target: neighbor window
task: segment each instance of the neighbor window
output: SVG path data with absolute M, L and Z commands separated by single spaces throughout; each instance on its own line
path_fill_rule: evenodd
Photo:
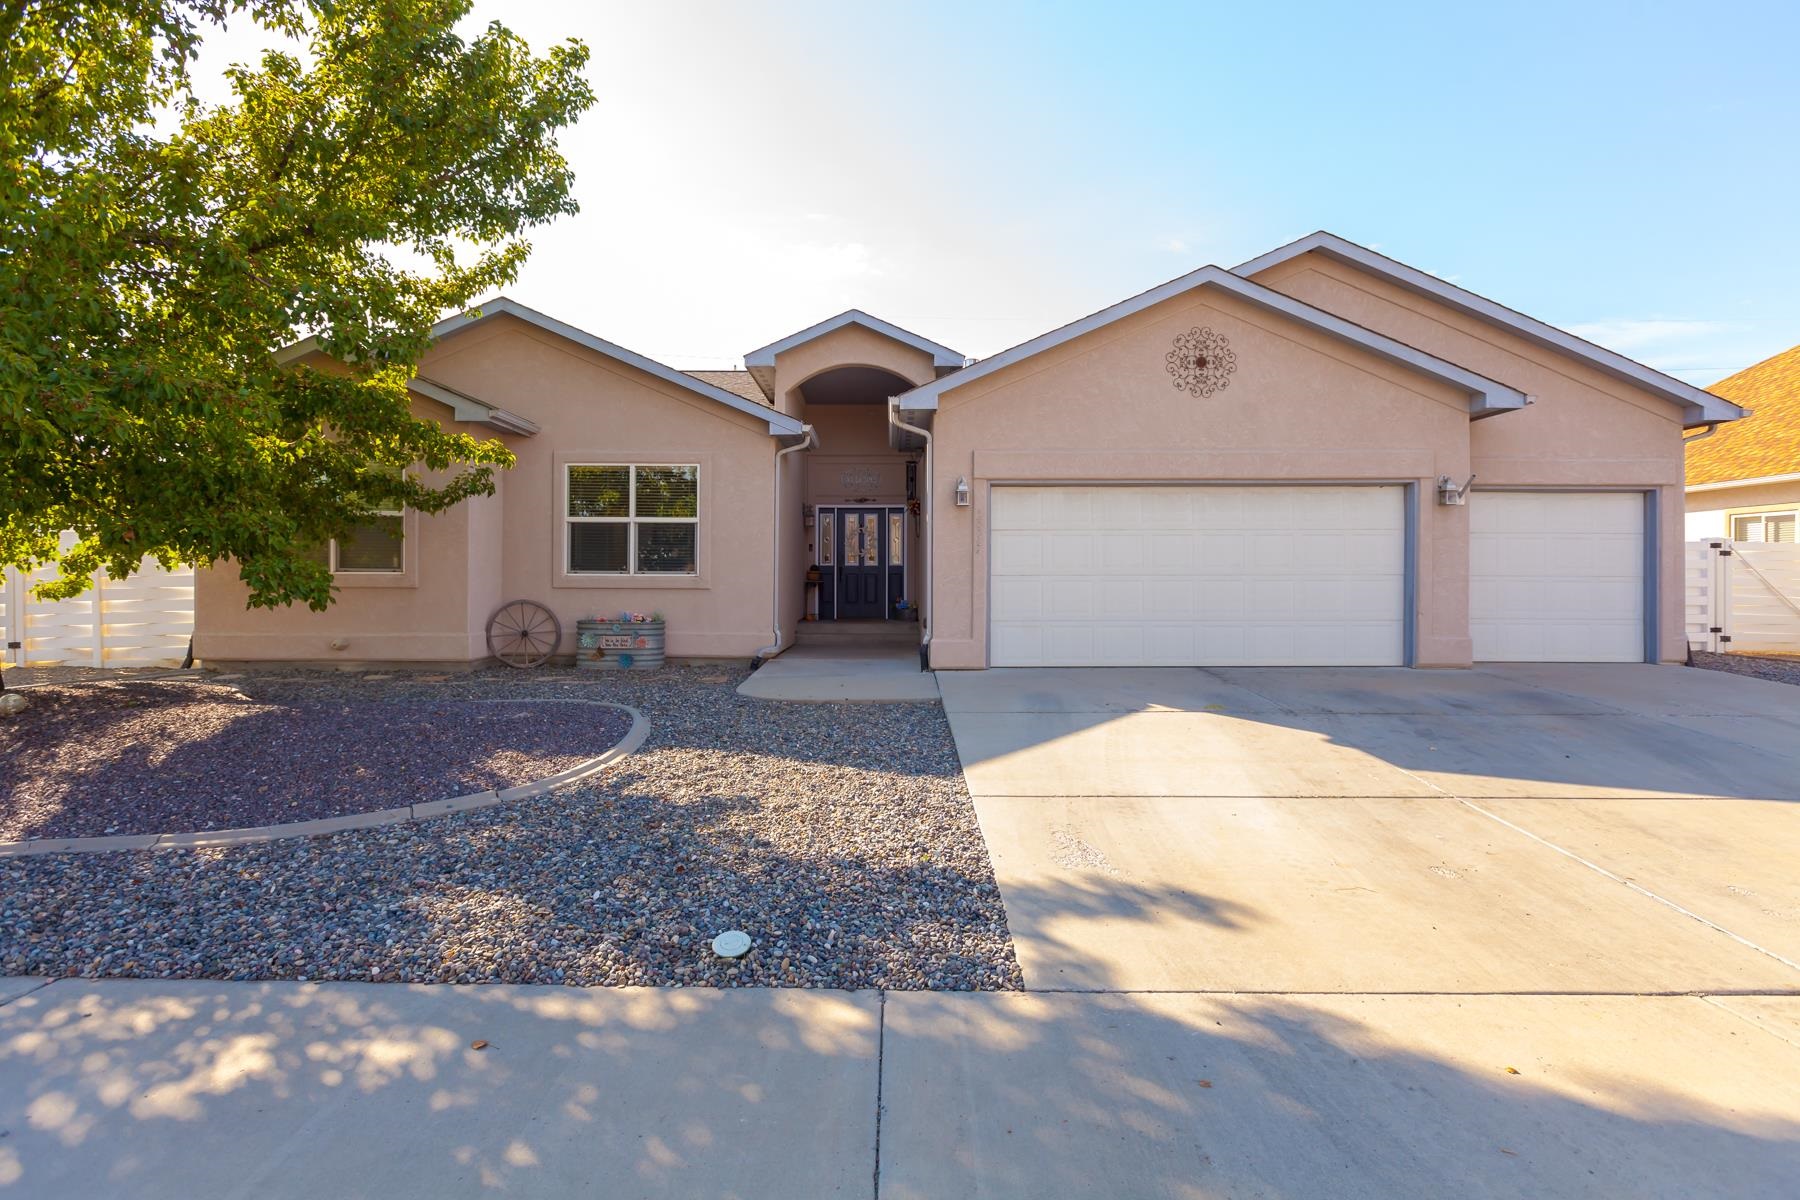
M 1796 519 L 1798 514 L 1793 511 L 1734 516 L 1732 520 L 1732 539 L 1736 541 L 1794 543 L 1796 539 Z
M 375 515 L 371 521 L 354 526 L 345 537 L 332 539 L 309 555 L 316 561 L 322 562 L 335 574 L 404 574 L 404 518 L 400 512 L 384 511 Z
M 605 465 L 581 464 L 567 466 L 565 522 L 568 572 L 572 574 L 691 575 L 697 574 L 697 509 L 698 465 Z

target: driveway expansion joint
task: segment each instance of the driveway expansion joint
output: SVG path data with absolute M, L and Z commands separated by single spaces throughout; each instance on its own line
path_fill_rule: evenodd
M 0 843 L 0 858 L 60 853 L 103 853 L 135 850 L 189 849 L 250 844 L 291 837 L 308 837 L 413 822 L 537 797 L 601 772 L 637 751 L 649 737 L 650 724 L 641 711 L 632 706 L 614 702 L 574 698 L 534 697 L 532 702 L 589 705 L 618 709 L 630 714 L 633 723 L 617 744 L 571 768 L 521 785 L 387 809 L 295 822 L 223 830 L 64 838 L 34 838 Z M 477 699 L 473 703 L 516 703 L 512 700 Z

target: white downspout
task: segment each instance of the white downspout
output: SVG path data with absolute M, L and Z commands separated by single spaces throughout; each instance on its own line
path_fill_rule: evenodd
M 803 450 L 816 447 L 819 443 L 813 426 L 805 424 L 802 428 L 804 436 L 801 442 L 777 451 L 774 459 L 773 504 L 772 615 L 773 641 L 771 645 L 758 649 L 751 660 L 752 670 L 759 668 L 767 658 L 779 652 L 783 647 L 783 633 L 781 613 L 781 581 L 783 565 L 783 545 L 781 537 L 783 501 L 782 486 L 782 469 L 785 456 Z
M 920 505 L 925 527 L 924 584 L 920 598 L 922 637 L 920 648 L 922 670 L 929 670 L 929 653 L 933 615 L 931 592 L 935 587 L 935 576 L 933 570 L 933 545 L 934 541 L 933 510 L 934 505 L 932 435 L 928 429 L 906 423 L 899 418 L 898 397 L 890 397 L 888 403 L 889 420 L 892 427 L 917 435 L 924 441 L 924 503 Z

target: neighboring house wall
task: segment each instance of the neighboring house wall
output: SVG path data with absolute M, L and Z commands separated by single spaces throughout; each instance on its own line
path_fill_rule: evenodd
M 210 660 L 466 661 L 486 656 L 485 625 L 494 608 L 507 599 L 530 599 L 550 606 L 564 626 L 562 653 L 573 652 L 576 619 L 626 610 L 663 612 L 668 621 L 668 651 L 675 656 L 747 657 L 770 640 L 772 460 L 775 447 L 763 422 L 512 318 L 498 317 L 439 342 L 422 360 L 419 374 L 470 396 L 495 398 L 541 425 L 537 436 L 502 438 L 519 458 L 493 497 L 465 502 L 438 516 L 408 515 L 407 577 L 372 586 L 367 579 L 340 576 L 337 600 L 324 614 L 297 608 L 245 611 L 245 590 L 230 565 L 201 574 L 199 655 Z M 700 468 L 697 575 L 675 577 L 580 575 L 565 571 L 564 468 L 571 463 L 695 464 Z M 441 421 L 447 412 L 434 402 L 419 400 L 414 411 Z M 451 425 L 460 431 L 491 437 L 484 427 Z
M 1674 405 L 1575 360 L 1314 251 L 1258 274 L 1255 281 L 1531 394 L 1536 402 L 1526 409 L 1478 421 L 1471 427 L 1469 469 L 1477 476 L 1475 487 L 1520 487 L 1573 490 L 1614 488 L 1653 491 L 1657 500 L 1661 602 L 1658 625 L 1662 659 L 1676 662 L 1685 655 L 1682 608 L 1683 454 L 1681 415 Z M 1444 558 L 1437 568 L 1447 574 L 1467 573 L 1467 562 Z
M 1464 392 L 1214 290 L 1183 294 L 943 394 L 935 423 L 933 666 L 978 669 L 988 663 L 989 527 L 992 485 L 1007 482 L 1383 481 L 1412 483 L 1420 489 L 1418 664 L 1464 666 L 1471 660 L 1468 628 L 1467 511 L 1429 503 L 1437 475 L 1466 478 L 1469 462 L 1469 401 Z M 1195 326 L 1207 326 L 1229 338 L 1237 363 L 1228 388 L 1202 400 L 1172 386 L 1165 359 L 1173 338 Z M 971 507 L 954 507 L 954 487 L 959 474 L 971 481 Z
M 1731 518 L 1739 515 L 1773 512 L 1800 512 L 1800 478 L 1778 483 L 1690 491 L 1686 497 L 1686 535 L 1688 539 L 1723 537 L 1732 537 Z

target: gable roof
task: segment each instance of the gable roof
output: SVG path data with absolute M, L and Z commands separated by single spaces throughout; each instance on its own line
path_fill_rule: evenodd
M 968 360 L 961 353 L 857 309 L 851 309 L 746 354 L 744 360 L 746 368 L 773 366 L 775 357 L 782 352 L 852 324 L 859 325 L 931 355 L 935 366 L 961 367 Z
M 470 310 L 439 321 L 430 329 L 434 341 L 441 341 L 496 316 L 507 315 L 700 396 L 766 422 L 771 435 L 798 436 L 805 430 L 802 422 L 692 374 L 678 370 L 624 348 L 503 296 L 472 306 Z M 316 337 L 309 337 L 276 352 L 277 362 L 291 362 L 320 348 Z M 489 407 L 486 403 L 464 395 L 462 399 Z M 414 390 L 429 396 L 430 392 L 415 385 Z
M 633 352 L 502 296 L 472 308 L 479 315 L 458 314 L 440 322 L 432 328 L 433 339 L 442 340 L 495 315 L 508 315 L 730 408 L 766 421 L 771 434 L 797 436 L 804 432 L 802 422 L 709 382 Z
M 1685 427 L 1740 419 L 1744 410 L 1726 400 L 1628 358 L 1338 236 L 1321 230 L 1234 267 L 1235 274 L 1248 277 L 1312 251 L 1362 269 L 1408 290 L 1432 298 L 1453 309 L 1509 330 L 1536 344 L 1562 352 L 1606 374 L 1632 384 L 1683 407 Z
M 747 370 L 690 370 L 686 373 L 704 382 L 723 389 L 758 404 L 764 404 L 763 393 Z
M 1174 297 L 1199 288 L 1216 288 L 1267 311 L 1277 313 L 1458 388 L 1469 395 L 1469 409 L 1472 419 L 1523 407 L 1532 401 L 1525 393 L 1215 266 L 1207 266 L 976 363 L 898 397 L 900 408 L 911 411 L 936 410 L 941 394 L 1118 321 Z
M 1688 486 L 1786 477 L 1800 479 L 1800 346 L 1796 346 L 1713 384 L 1709 390 L 1754 412 L 1743 423 L 1722 427 L 1704 440 L 1691 443 L 1686 450 Z
M 929 355 L 939 374 L 963 367 L 969 360 L 961 353 L 857 309 L 851 309 L 747 353 L 743 359 L 748 373 L 766 397 L 774 400 L 774 363 L 777 355 L 847 326 L 858 325 Z

